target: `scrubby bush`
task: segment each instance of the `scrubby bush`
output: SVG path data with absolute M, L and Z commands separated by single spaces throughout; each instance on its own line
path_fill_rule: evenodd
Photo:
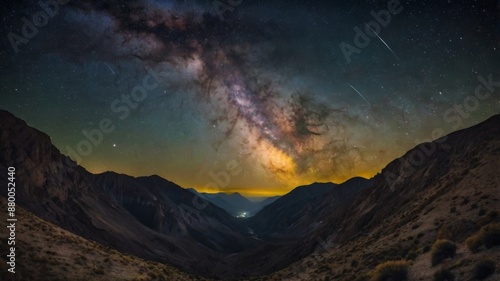
M 489 249 L 490 248 L 500 245 L 500 224 L 495 223 L 493 224 L 489 224 L 481 228 L 479 232 L 473 235 L 466 239 L 466 244 L 471 252 L 477 252 L 482 245 Z
M 455 279 L 455 275 L 448 269 L 441 269 L 434 273 L 434 276 L 433 280 L 436 281 L 454 281 Z
M 473 235 L 471 236 L 465 240 L 465 242 L 469 250 L 473 253 L 477 252 L 479 248 L 481 245 L 481 243 L 478 238 L 478 235 Z
M 456 252 L 456 245 L 452 242 L 448 240 L 444 239 L 440 239 L 442 240 L 437 240 L 432 247 L 431 251 L 432 261 L 432 265 L 434 266 L 438 264 L 447 258 L 452 258 L 455 256 Z
M 491 260 L 482 260 L 475 265 L 474 270 L 474 278 L 479 280 L 483 280 L 494 273 L 496 268 L 495 262 Z
M 408 272 L 409 264 L 406 260 L 400 260 L 398 261 L 387 261 L 381 264 L 377 265 L 372 275 L 371 281 L 386 281 L 395 280 L 402 281 L 407 280 L 408 276 Z

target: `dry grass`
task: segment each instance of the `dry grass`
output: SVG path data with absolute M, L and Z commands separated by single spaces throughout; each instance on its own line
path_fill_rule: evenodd
M 454 242 L 447 240 L 443 239 L 441 240 L 437 240 L 433 245 L 431 250 L 432 260 L 432 265 L 434 266 L 440 263 L 444 260 L 448 258 L 452 258 L 455 256 L 457 247 L 456 246 Z
M 476 253 L 483 245 L 487 249 L 500 245 L 500 224 L 496 223 L 492 223 L 482 227 L 479 232 L 467 238 L 466 242 L 467 246 L 471 252 Z
M 403 259 L 399 261 L 388 261 L 378 265 L 377 266 L 372 274 L 371 281 L 388 281 L 395 280 L 402 281 L 407 280 L 408 276 L 409 263 Z
M 18 221 L 16 225 L 16 273 L 0 278 L 2 280 L 35 280 L 39 281 L 48 280 L 52 281 L 65 280 L 99 281 L 128 280 L 163 280 L 167 281 L 174 280 L 208 280 L 200 278 L 195 278 L 171 266 L 141 259 L 137 257 L 125 254 L 73 234 L 39 218 L 24 209 L 17 207 L 16 214 Z M 6 254 L 6 246 L 0 243 L 2 254 L 1 269 L 3 277 L 7 269 L 3 260 Z M 0 209 L 5 209 L 6 200 L 0 196 Z M 3 244 L 6 239 L 5 232 L 1 232 L 0 240 Z

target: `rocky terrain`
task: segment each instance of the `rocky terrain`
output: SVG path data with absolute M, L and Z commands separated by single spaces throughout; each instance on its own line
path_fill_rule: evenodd
M 437 270 L 449 270 L 457 280 L 476 280 L 474 276 L 475 268 L 482 261 L 489 260 L 496 264 L 496 273 L 484 280 L 499 280 L 500 247 L 498 247 L 500 231 L 500 157 L 500 116 L 497 115 L 478 125 L 464 130 L 455 132 L 432 143 L 422 144 L 392 162 L 379 174 L 373 178 L 373 186 L 363 191 L 349 207 L 349 211 L 343 220 L 333 219 L 324 222 L 322 246 L 314 254 L 260 280 L 370 280 L 377 265 L 392 260 L 407 260 L 409 267 L 409 280 L 447 280 L 445 279 L 433 279 Z M 495 228 L 491 234 L 497 246 L 473 251 L 467 247 L 466 239 L 475 237 L 483 227 Z M 442 262 L 433 266 L 431 261 L 434 254 L 432 247 L 440 239 L 447 239 L 456 246 L 456 253 Z
M 475 280 L 477 268 L 493 263 L 496 267 L 486 280 L 499 280 L 500 248 L 498 244 L 500 216 L 500 114 L 476 126 L 456 132 L 430 143 L 421 144 L 387 165 L 382 171 L 371 179 L 354 178 L 341 184 L 321 183 L 300 187 L 270 204 L 249 219 L 239 219 L 190 191 L 157 176 L 135 178 L 110 172 L 93 175 L 64 156 L 52 145 L 48 136 L 32 128 L 5 111 L 0 111 L 0 169 L 5 171 L 10 166 L 16 167 L 17 189 L 16 202 L 25 209 L 20 209 L 19 215 L 26 222 L 19 228 L 21 260 L 25 260 L 19 280 L 29 280 L 39 270 L 48 270 L 47 280 L 84 280 L 197 280 L 196 278 L 238 280 L 388 280 L 376 279 L 381 270 L 380 263 L 405 269 L 409 280 L 433 280 L 436 271 L 454 275 L 456 280 Z M 6 172 L 0 176 L 0 184 L 6 186 L 7 178 Z M 6 250 L 4 235 L 0 242 L 2 253 Z M 448 252 L 440 253 L 441 247 L 448 247 Z M 4 263 L 1 268 L 3 277 L 6 269 Z M 6 202 L 2 197 L 2 209 Z

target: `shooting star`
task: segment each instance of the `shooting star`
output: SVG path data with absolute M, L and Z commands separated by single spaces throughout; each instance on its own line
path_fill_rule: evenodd
M 362 97 L 368 104 L 369 105 L 371 105 L 369 101 L 353 86 L 349 83 L 347 84 Z
M 378 35 L 378 33 L 373 30 L 370 26 L 366 24 L 367 27 L 378 37 L 381 41 L 391 52 L 397 60 L 401 63 L 403 62 L 399 59 L 399 58 L 386 42 Z
M 106 63 L 107 66 L 113 74 L 114 75 L 116 75 L 112 68 Z

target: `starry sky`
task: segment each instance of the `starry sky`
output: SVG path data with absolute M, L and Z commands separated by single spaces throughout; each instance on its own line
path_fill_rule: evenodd
M 284 194 L 299 185 L 325 181 L 341 182 L 354 176 L 372 177 L 391 161 L 419 143 L 474 124 L 500 112 L 500 20 L 500 2 L 491 0 L 473 1 L 395 1 L 299 1 L 295 0 L 161 1 L 115 1 L 13 1 L 2 5 L 2 47 L 0 53 L 0 108 L 7 110 L 49 135 L 58 149 L 92 172 L 114 171 L 137 176 L 157 174 L 184 187 L 192 187 L 205 192 L 226 191 L 258 196 Z

